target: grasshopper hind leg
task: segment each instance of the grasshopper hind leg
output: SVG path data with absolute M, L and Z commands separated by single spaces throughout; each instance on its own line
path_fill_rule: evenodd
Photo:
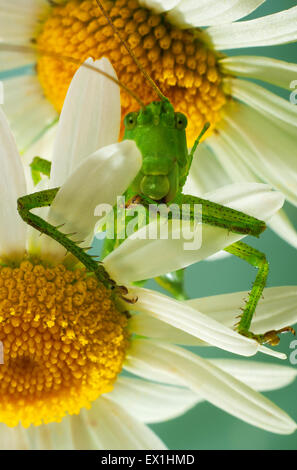
M 279 336 L 281 333 L 290 332 L 296 334 L 293 328 L 289 326 L 278 330 L 271 330 L 261 334 L 255 334 L 250 331 L 251 324 L 258 302 L 262 295 L 266 282 L 269 270 L 269 264 L 264 254 L 250 246 L 242 242 L 238 242 L 231 245 L 224 250 L 246 261 L 250 264 L 258 269 L 258 272 L 250 293 L 249 298 L 236 326 L 238 332 L 243 335 L 256 340 L 261 344 L 269 344 L 275 347 L 280 341 Z

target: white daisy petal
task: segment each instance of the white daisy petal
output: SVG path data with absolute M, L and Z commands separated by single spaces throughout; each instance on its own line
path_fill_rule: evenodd
M 247 104 L 253 108 L 266 115 L 274 117 L 278 120 L 280 120 L 295 127 L 297 126 L 297 107 L 292 103 L 284 99 L 256 84 L 248 81 L 235 78 L 229 78 L 224 80 L 224 84 L 227 90 L 231 90 L 232 96 Z
M 30 445 L 30 450 L 52 450 L 51 435 L 50 428 L 48 425 L 34 426 L 31 425 L 27 430 L 27 434 Z
M 99 443 L 98 436 L 94 433 L 87 427 L 87 423 L 85 417 L 85 412 L 84 410 L 77 415 L 71 416 L 71 423 L 72 435 L 74 446 L 76 450 L 103 450 Z
M 243 104 L 238 103 L 235 110 L 224 117 L 226 124 L 220 130 L 220 134 L 225 143 L 237 154 L 238 159 L 244 162 L 253 171 L 257 172 L 258 176 L 282 192 L 290 202 L 297 205 L 297 162 L 295 157 L 296 149 L 295 139 L 291 132 L 291 128 L 287 123 L 287 129 L 275 125 L 273 121 L 251 108 Z
M 264 333 L 269 330 L 278 329 L 297 323 L 297 286 L 281 286 L 268 288 L 264 290 L 264 298 L 261 298 L 257 306 L 256 314 L 253 318 L 251 328 L 254 333 Z M 248 291 L 238 292 L 188 300 L 184 303 L 207 315 L 226 326 L 232 328 L 237 320 L 236 319 L 243 304 L 244 300 L 248 298 Z
M 35 63 L 36 58 L 34 53 L 30 54 L 25 54 L 16 52 L 12 53 L 6 51 L 4 46 L 2 46 L 0 41 L 0 72 L 6 72 L 11 70 L 15 71 L 12 69 L 17 69 Z
M 9 41 L 22 44 L 26 43 L 30 43 L 30 41 L 34 36 L 36 29 L 36 25 L 50 9 L 50 5 L 44 0 L 28 0 L 27 2 L 21 1 L 12 1 L 6 2 L 5 0 L 1 0 L 0 5 L 0 40 Z
M 156 13 L 162 13 L 170 10 L 176 6 L 181 0 L 139 0 L 140 5 L 145 8 L 152 10 Z
M 37 427 L 31 426 L 26 432 L 27 437 L 29 442 L 29 446 L 30 450 L 75 450 L 72 434 L 71 423 L 72 416 L 66 416 L 61 422 L 57 423 L 44 424 Z
M 58 423 L 52 423 L 48 425 L 44 425 L 49 427 L 50 431 L 51 447 L 54 450 L 75 450 L 72 433 L 71 424 L 71 416 L 67 416 L 62 419 L 62 421 Z
M 94 403 L 89 411 L 84 409 L 80 413 L 84 420 L 85 433 L 89 435 L 90 445 L 93 441 L 93 446 L 88 448 L 92 450 L 100 450 L 104 449 L 115 450 L 165 450 L 166 448 L 160 439 L 144 424 L 137 420 L 118 404 L 110 400 L 106 397 L 101 397 Z M 83 448 L 78 441 L 75 446 L 79 449 Z M 85 443 L 88 443 L 85 437 Z
M 250 56 L 241 56 L 225 57 L 219 61 L 222 67 L 222 70 L 227 74 L 231 74 L 237 76 L 256 79 L 273 84 L 286 89 L 290 89 L 291 82 L 295 80 L 297 75 L 297 64 L 290 63 L 272 58 L 259 56 Z
M 285 360 L 287 359 L 287 355 L 278 351 L 272 349 L 262 345 L 260 345 L 258 349 L 258 351 L 264 354 L 269 356 L 274 357 L 281 360 Z
M 135 143 L 129 140 L 102 148 L 84 160 L 66 181 L 58 193 L 50 208 L 48 221 L 56 226 L 65 223 L 62 229 L 63 233 L 75 233 L 71 240 L 81 241 L 93 236 L 94 225 L 98 219 L 95 215 L 95 208 L 101 204 L 112 206 L 116 203 L 116 197 L 123 194 L 140 169 L 142 162 L 141 155 Z M 44 252 L 57 258 L 65 256 L 65 249 L 53 241 L 44 238 Z
M 53 124 L 57 118 L 57 114 L 52 106 L 46 99 L 43 94 L 40 84 L 36 76 L 27 75 L 8 79 L 4 81 L 4 103 L 3 107 L 9 118 L 10 125 L 16 138 L 18 146 L 21 152 L 25 152 L 29 146 L 42 136 L 49 126 Z
M 278 389 L 288 385 L 294 381 L 297 375 L 297 371 L 292 367 L 252 361 L 221 359 L 210 359 L 209 361 L 217 367 L 225 371 L 239 380 L 245 383 L 252 388 L 259 391 L 269 391 Z
M 51 176 L 51 187 L 61 186 L 82 160 L 101 148 L 117 141 L 120 127 L 120 93 L 118 85 L 104 76 L 81 65 L 70 84 L 60 117 L 54 149 Z M 96 67 L 116 78 L 114 70 L 108 59 L 104 58 L 95 62 L 91 59 L 87 59 L 86 63 Z
M 237 151 L 237 147 L 234 147 L 233 141 L 231 142 L 224 139 L 221 133 L 217 133 L 219 134 L 214 135 L 209 138 L 207 143 L 210 147 L 224 169 L 228 174 L 230 179 L 232 183 L 247 182 L 255 182 L 259 183 L 263 182 L 260 179 L 245 162 L 244 160 L 238 158 Z
M 177 239 L 169 235 L 168 239 L 156 239 L 148 238 L 144 239 L 143 235 L 147 233 L 156 226 L 157 222 L 152 222 L 148 227 L 144 227 L 124 241 L 120 246 L 105 258 L 104 262 L 108 271 L 115 280 L 126 283 L 156 277 L 165 273 L 180 269 L 208 257 L 241 239 L 242 235 L 231 233 L 227 230 L 202 224 L 202 246 L 196 250 L 185 248 L 185 241 L 181 236 Z M 284 198 L 280 193 L 271 191 L 269 186 L 253 183 L 231 185 L 205 195 L 204 198 L 236 209 L 263 220 L 267 220 L 283 206 Z M 173 227 L 169 221 L 169 229 L 177 238 L 179 228 Z M 195 234 L 201 241 L 200 224 Z
M 30 446 L 26 431 L 23 427 L 19 426 L 15 428 L 11 428 L 1 422 L 0 427 L 0 450 L 29 450 Z
M 247 21 L 242 21 L 235 23 L 217 26 L 212 26 L 206 30 L 211 38 L 213 46 L 216 50 L 261 46 L 266 46 L 279 44 L 283 44 L 295 41 L 297 38 L 297 6 L 292 8 L 259 18 Z
M 214 154 L 221 163 L 223 175 L 222 180 L 224 179 L 224 171 L 228 171 L 229 180 L 235 182 L 246 182 L 248 181 L 261 182 L 260 178 L 247 165 L 245 161 L 239 157 L 238 153 L 240 149 L 236 144 L 233 139 L 228 139 L 225 135 L 217 134 L 208 139 L 208 144 L 213 151 L 212 160 L 214 160 Z M 283 209 L 281 209 L 268 221 L 268 226 L 278 234 L 282 238 L 293 246 L 297 248 L 297 232 Z M 185 186 L 188 194 L 192 194 L 198 196 L 202 195 L 199 191 L 200 187 L 203 187 L 203 183 L 206 167 L 202 165 L 201 172 L 198 171 L 199 165 L 197 161 L 192 163 L 193 171 L 191 170 L 187 182 Z M 226 252 L 222 252 L 223 255 L 229 255 Z M 209 182 L 206 176 L 205 181 Z M 220 187 L 219 183 L 216 187 Z M 211 189 L 211 182 L 209 186 Z
M 235 21 L 248 15 L 260 6 L 265 0 L 227 0 L 219 2 L 216 0 L 202 0 L 194 2 L 193 0 L 182 0 L 178 5 L 169 12 L 168 12 L 167 17 L 170 22 L 177 25 L 182 28 L 196 27 L 203 26 L 225 24 Z
M 216 156 L 206 144 L 202 143 L 195 152 L 190 171 L 183 189 L 183 193 L 203 197 L 204 193 L 208 192 L 227 185 L 233 182 L 225 169 L 225 165 L 221 164 L 216 157 Z
M 288 243 L 292 245 L 295 248 L 297 248 L 297 232 L 295 228 L 289 219 L 285 211 L 282 209 L 271 218 L 268 224 L 270 228 Z
M 135 340 L 128 353 L 127 364 L 133 373 L 135 360 L 135 372 L 142 368 L 142 375 L 147 370 L 159 371 L 175 378 L 209 402 L 229 413 L 253 425 L 271 432 L 282 434 L 290 434 L 296 430 L 296 424 L 287 414 L 263 396 L 227 373 L 216 367 L 212 363 L 176 346 L 166 345 L 145 340 Z
M 132 310 L 138 310 L 169 324 L 212 345 L 228 351 L 246 356 L 252 355 L 256 353 L 259 345 L 254 341 L 247 338 L 228 328 L 223 327 L 221 323 L 215 321 L 208 316 L 203 314 L 192 308 L 186 303 L 180 302 L 151 290 L 136 287 L 130 289 L 130 293 L 139 300 L 129 308 Z
M 123 377 L 119 377 L 117 381 L 114 390 L 107 396 L 110 400 L 114 401 L 124 408 L 128 410 L 131 415 L 142 422 L 149 423 L 163 422 L 177 417 L 187 412 L 200 401 L 196 394 L 191 391 L 181 387 L 167 386 L 156 384 L 143 380 Z
M 205 343 L 194 336 L 189 334 L 182 330 L 149 315 L 144 313 L 140 313 L 133 316 L 129 321 L 129 327 L 132 332 L 141 336 L 151 338 L 158 340 L 175 344 L 195 346 L 207 345 Z
M 27 227 L 20 217 L 17 211 L 17 199 L 26 194 L 26 185 L 24 173 L 20 157 L 14 139 L 3 111 L 0 106 L 0 165 L 1 169 L 0 174 L 0 191 L 1 195 L 0 204 L 0 219 L 2 222 L 0 225 L 0 257 L 3 259 L 10 258 L 16 260 L 20 259 L 23 255 L 26 247 L 26 237 Z

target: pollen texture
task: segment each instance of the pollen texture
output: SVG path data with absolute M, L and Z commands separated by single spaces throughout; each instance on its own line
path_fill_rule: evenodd
M 176 111 L 186 114 L 189 122 L 187 132 L 188 142 L 190 146 L 197 137 L 205 123 L 209 122 L 214 126 L 221 118 L 220 111 L 226 100 L 221 87 L 221 75 L 215 52 L 209 49 L 201 38 L 205 33 L 179 29 L 168 22 L 165 15 L 160 15 L 140 6 L 137 0 L 105 0 L 103 3 L 120 35 L 126 41 L 141 64 L 146 69 L 165 95 L 169 98 Z M 147 82 L 125 48 L 119 41 L 107 20 L 102 14 L 95 0 L 71 0 L 52 8 L 37 38 L 37 45 L 41 49 L 51 51 L 64 56 L 70 56 L 82 62 L 88 58 L 98 59 L 104 56 L 110 59 L 121 81 L 137 94 L 147 104 L 156 99 L 156 94 Z M 40 56 L 37 65 L 38 75 L 45 95 L 60 113 L 69 84 L 77 68 L 74 64 L 50 57 Z M 139 106 L 127 92 L 121 91 L 122 115 L 137 110 Z
M 0 267 L 0 337 L 4 358 L 4 364 L 0 364 L 0 421 L 12 427 L 21 422 L 24 427 L 52 422 L 59 422 L 67 414 L 77 414 L 82 407 L 89 408 L 91 404 L 98 396 L 111 390 L 122 365 L 128 345 L 127 316 L 118 309 L 109 291 L 82 270 L 69 271 L 61 264 L 52 269 L 24 260 L 18 268 Z

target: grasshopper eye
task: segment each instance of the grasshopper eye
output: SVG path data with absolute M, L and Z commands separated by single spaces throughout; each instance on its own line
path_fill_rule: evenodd
M 126 116 L 124 120 L 124 124 L 126 128 L 126 129 L 131 130 L 135 127 L 137 123 L 137 119 L 138 113 L 134 112 L 131 112 Z
M 175 113 L 175 122 L 176 128 L 182 130 L 186 128 L 187 126 L 187 119 L 185 115 L 181 113 Z

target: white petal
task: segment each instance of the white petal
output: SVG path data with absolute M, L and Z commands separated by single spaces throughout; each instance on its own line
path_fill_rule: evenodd
M 166 15 L 168 20 L 174 24 L 184 28 L 223 24 L 229 23 L 244 17 L 251 13 L 261 5 L 266 0 L 227 0 L 219 2 L 216 0 L 201 0 L 198 2 L 193 2 L 193 0 L 182 0 L 175 8 Z
M 181 0 L 139 0 L 140 5 L 145 8 L 152 10 L 156 13 L 162 13 L 170 10 L 176 6 L 180 1 Z
M 278 287 L 265 288 L 263 297 L 259 301 L 256 312 L 253 318 L 251 328 L 254 333 L 264 333 L 269 330 L 282 328 L 297 323 L 297 311 L 296 307 L 297 301 L 297 286 L 282 286 Z M 184 303 L 207 315 L 226 326 L 233 327 L 245 299 L 248 299 L 248 291 L 244 291 L 196 299 L 189 300 Z
M 277 120 L 281 120 L 285 123 L 297 127 L 297 107 L 292 103 L 284 99 L 256 84 L 248 81 L 234 78 L 224 79 L 224 83 L 228 90 L 231 90 L 232 96 L 244 102 L 253 108 L 269 116 L 275 117 Z
M 261 182 L 261 180 L 247 165 L 245 161 L 238 156 L 239 149 L 234 141 L 218 133 L 208 139 L 208 144 L 214 152 L 212 160 L 214 160 L 214 154 L 221 163 L 221 167 L 223 172 L 227 170 L 230 181 L 237 182 L 246 182 L 248 181 Z M 290 221 L 283 209 L 282 209 L 270 219 L 268 223 L 269 227 L 277 233 L 282 238 L 293 246 L 297 248 L 297 233 L 293 225 Z M 187 193 L 198 196 L 200 195 L 199 189 L 205 179 L 206 183 L 208 179 L 205 173 L 206 167 L 202 167 L 199 173 L 197 161 L 192 164 L 194 171 L 191 168 L 186 185 Z M 217 254 L 211 257 L 207 260 L 217 259 Z M 223 256 L 229 255 L 225 252 L 221 252 Z M 209 175 L 212 175 L 211 170 Z M 211 181 L 209 185 L 211 188 Z
M 252 388 L 259 391 L 269 391 L 278 389 L 286 386 L 293 382 L 297 375 L 297 371 L 292 367 L 278 365 L 253 361 L 218 359 L 210 359 L 209 361 L 217 367 L 225 371 L 233 376 L 237 379 L 245 383 Z
M 286 89 L 290 89 L 291 82 L 295 80 L 297 75 L 297 65 L 293 63 L 290 63 L 272 58 L 259 56 L 233 56 L 231 57 L 225 57 L 219 61 L 222 67 L 222 69 L 225 73 L 243 77 L 252 78 L 267 82 Z
M 292 8 L 259 18 L 252 20 L 217 26 L 212 26 L 206 30 L 211 38 L 213 45 L 216 50 L 241 48 L 246 47 L 264 46 L 289 43 L 297 40 L 297 6 Z
M 52 450 L 51 437 L 50 427 L 48 425 L 36 426 L 31 425 L 27 430 L 27 434 L 30 445 L 30 450 Z
M 0 39 L 17 43 L 22 43 L 26 42 L 30 44 L 30 40 L 35 36 L 36 26 L 47 12 L 49 11 L 50 5 L 43 0 L 29 0 L 25 3 L 24 1 L 10 1 L 8 2 L 4 0 L 0 2 Z
M 258 351 L 264 354 L 269 356 L 274 357 L 281 360 L 285 360 L 287 359 L 287 355 L 286 354 L 267 347 L 262 345 L 260 345 L 258 349 Z
M 104 449 L 113 450 L 133 450 L 166 449 L 161 440 L 146 426 L 137 420 L 120 406 L 106 397 L 100 397 L 92 406 L 88 412 L 84 408 L 80 414 L 82 426 L 77 426 L 79 419 L 74 416 L 72 420 L 76 425 L 78 431 L 76 441 L 76 449 L 86 449 L 95 450 L 100 450 Z M 84 441 L 80 443 L 80 439 L 79 434 L 82 427 L 85 427 L 82 437 Z
M 132 332 L 141 336 L 175 344 L 195 346 L 207 345 L 204 342 L 180 329 L 173 326 L 149 315 L 144 313 L 140 313 L 133 316 L 129 321 L 129 328 Z
M 286 386 L 290 384 L 295 380 L 297 373 L 293 367 L 283 366 L 267 363 L 257 362 L 252 360 L 230 359 L 208 359 L 207 361 L 244 383 L 255 390 L 260 391 L 272 391 Z M 176 386 L 177 385 L 182 386 L 183 382 L 180 377 L 169 376 L 165 369 L 156 371 L 154 367 L 150 370 L 145 368 L 141 371 L 143 358 L 134 357 L 131 361 L 131 354 L 125 365 L 125 369 L 151 380 L 163 382 Z M 125 398 L 116 392 L 117 399 L 124 402 L 130 398 L 130 394 Z M 148 408 L 150 406 L 149 401 L 149 395 L 147 395 L 143 404 Z M 126 378 L 123 380 L 128 381 L 132 380 L 131 391 L 134 382 L 140 382 L 140 379 L 134 379 Z M 133 409 L 142 407 L 142 403 L 134 405 Z M 152 384 L 144 380 L 145 387 L 148 383 L 148 390 Z M 168 387 L 163 385 L 164 390 L 164 394 L 168 391 Z M 190 405 L 191 399 L 190 395 L 187 395 Z M 115 391 L 113 391 L 110 395 L 111 399 Z M 198 401 L 199 392 L 195 397 Z M 180 388 L 176 388 L 177 395 Z M 201 396 L 199 401 L 203 401 Z M 187 392 L 189 390 L 182 389 Z
M 4 46 L 0 44 L 0 72 L 4 72 L 5 76 L 14 74 L 15 70 L 23 67 L 35 63 L 36 59 L 34 52 L 34 50 L 32 54 L 25 54 L 21 52 L 14 52 L 12 53 L 6 50 Z M 7 71 L 12 71 L 8 75 Z
M 254 341 L 247 338 L 228 328 L 226 328 L 220 323 L 190 307 L 187 303 L 180 302 L 151 290 L 140 288 L 131 288 L 130 293 L 139 300 L 129 308 L 132 310 L 138 310 L 169 324 L 214 346 L 240 355 L 249 356 L 255 354 L 258 348 L 258 344 Z
M 272 432 L 282 434 L 290 434 L 296 430 L 296 424 L 286 413 L 260 394 L 215 366 L 210 362 L 176 346 L 166 345 L 145 340 L 135 340 L 128 353 L 127 362 L 128 366 L 132 372 L 141 370 L 143 375 L 147 370 L 161 372 L 175 378 L 181 383 L 188 387 L 206 400 L 234 416 L 260 428 Z
M 57 118 L 57 114 L 53 107 L 44 96 L 41 86 L 36 76 L 26 75 L 4 80 L 4 108 L 15 136 L 19 148 L 21 152 L 25 152 L 31 144 L 38 140 L 51 125 L 53 125 Z
M 126 283 L 155 277 L 187 266 L 208 257 L 241 239 L 242 235 L 231 233 L 227 230 L 202 224 L 202 246 L 196 250 L 186 248 L 185 239 L 181 236 L 176 240 L 169 234 L 168 239 L 144 239 L 142 235 L 149 234 L 151 229 L 157 225 L 154 221 L 149 226 L 144 227 L 124 241 L 120 246 L 105 258 L 104 262 L 107 269 L 113 278 L 119 282 Z M 272 192 L 268 186 L 254 183 L 229 185 L 203 196 L 204 198 L 233 208 L 265 221 L 271 217 L 283 206 L 284 198 L 280 193 Z M 179 236 L 179 228 L 173 227 L 169 221 L 169 228 L 175 236 Z M 200 224 L 195 233 L 201 241 Z
M 295 228 L 289 219 L 287 215 L 283 209 L 282 209 L 271 218 L 268 225 L 273 230 L 282 238 L 291 245 L 295 248 L 297 248 L 297 232 Z
M 203 400 L 198 394 L 181 387 L 160 385 L 139 379 L 120 377 L 118 380 L 114 390 L 109 394 L 109 398 L 116 401 L 129 411 L 135 417 L 144 422 L 151 423 L 163 421 L 174 418 L 185 413 L 194 406 Z M 255 390 L 260 391 L 269 391 L 278 389 L 291 384 L 296 377 L 297 373 L 295 369 L 290 367 L 252 361 L 221 359 L 211 359 L 208 361 L 218 368 L 226 372 Z M 137 392 L 137 400 L 134 399 Z
M 95 208 L 101 204 L 112 206 L 116 203 L 116 197 L 123 194 L 140 169 L 142 162 L 142 157 L 135 143 L 127 140 L 120 143 L 104 147 L 85 159 L 67 180 L 58 193 L 50 209 L 48 221 L 56 226 L 65 223 L 62 229 L 63 233 L 75 233 L 71 240 L 81 241 L 93 235 L 94 226 L 99 217 L 95 217 Z M 65 255 L 65 249 L 54 241 L 50 242 L 45 238 L 44 252 L 56 259 Z
M 119 377 L 116 383 L 114 390 L 108 394 L 108 398 L 116 402 L 129 412 L 133 417 L 143 422 L 148 423 L 163 422 L 177 417 L 185 413 L 200 401 L 196 394 L 191 391 L 181 387 L 167 386 L 153 383 L 139 379 L 135 379 L 123 377 Z
M 230 110 L 225 116 L 225 122 L 220 131 L 220 136 L 229 147 L 236 153 L 238 160 L 242 161 L 250 168 L 252 172 L 256 172 L 257 176 L 282 192 L 290 202 L 297 205 L 297 162 L 295 157 L 296 149 L 295 139 L 292 131 L 293 127 L 288 124 L 282 126 L 276 125 L 274 121 L 243 104 L 237 103 L 235 111 Z
M 52 423 L 48 425 L 50 430 L 51 445 L 53 450 L 75 450 L 72 433 L 71 424 L 71 416 L 67 416 L 59 423 Z
M 44 424 L 38 427 L 32 426 L 26 431 L 27 436 L 30 443 L 30 449 L 35 450 L 75 450 L 72 434 L 71 423 L 72 416 L 66 416 L 61 422 L 57 423 Z
M 21 425 L 15 428 L 11 428 L 2 423 L 0 425 L 0 450 L 30 450 L 30 445 L 26 431 Z
M 52 187 L 61 186 L 77 166 L 87 157 L 100 148 L 117 142 L 120 125 L 120 93 L 118 85 L 101 74 L 82 66 L 81 66 L 76 73 L 70 84 L 60 117 L 56 140 L 54 149 L 51 180 Z M 89 58 L 86 63 L 96 67 L 116 78 L 116 75 L 108 59 L 104 58 L 95 62 Z
M 213 136 L 212 135 L 208 141 L 208 144 L 219 161 L 221 165 L 228 173 L 230 180 L 235 183 L 239 183 L 254 182 L 261 183 L 261 179 L 255 174 L 245 162 L 244 160 L 238 158 L 237 151 L 238 151 L 237 147 L 235 150 L 233 141 L 225 141 L 224 136 L 220 133 Z
M 183 188 L 183 193 L 203 197 L 204 193 L 211 191 L 229 184 L 233 182 L 223 166 L 221 165 L 216 156 L 206 144 L 202 143 L 197 149 L 194 156 L 188 177 L 187 178 L 185 186 Z
M 1 169 L 0 174 L 0 191 L 1 195 L 0 204 L 0 257 L 4 259 L 18 260 L 23 256 L 26 246 L 26 225 L 22 220 L 17 211 L 17 199 L 26 194 L 26 187 L 25 178 L 20 156 L 18 152 L 14 139 L 3 111 L 0 106 L 0 165 Z

